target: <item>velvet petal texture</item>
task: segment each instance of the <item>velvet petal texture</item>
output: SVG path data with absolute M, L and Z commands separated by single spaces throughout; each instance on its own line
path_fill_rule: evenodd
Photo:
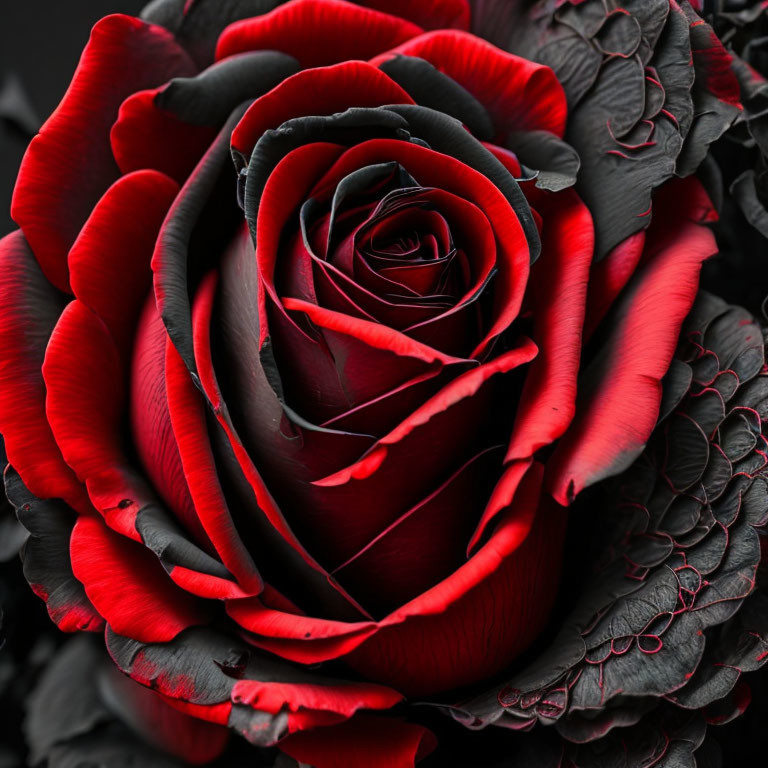
M 67 253 L 82 225 L 103 192 L 120 175 L 110 149 L 109 132 L 123 100 L 138 90 L 156 86 L 174 76 L 195 74 L 195 65 L 167 31 L 128 16 L 114 15 L 103 19 L 95 26 L 67 95 L 30 145 L 22 164 L 13 198 L 12 215 L 24 232 L 47 278 L 60 290 L 68 291 Z M 70 191 L 65 196 L 59 192 L 63 187 Z M 58 180 L 56 184 L 51 183 L 52 176 Z

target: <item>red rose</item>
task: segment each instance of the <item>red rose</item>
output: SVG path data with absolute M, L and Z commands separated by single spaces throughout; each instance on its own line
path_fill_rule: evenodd
M 562 140 L 566 115 L 564 92 L 549 69 L 498 50 L 465 32 L 469 16 L 462 0 L 422 4 L 394 3 L 295 0 L 255 18 L 233 19 L 219 3 L 154 3 L 147 15 L 170 29 L 119 14 L 98 22 L 66 98 L 29 147 L 17 184 L 12 212 L 21 229 L 0 244 L 0 426 L 9 459 L 9 493 L 32 536 L 26 551 L 26 574 L 62 629 L 107 629 L 107 645 L 119 667 L 193 715 L 236 728 L 257 744 L 273 744 L 317 767 L 353 764 L 364 747 L 406 766 L 432 745 L 423 727 L 362 712 L 476 683 L 509 665 L 541 632 L 555 593 L 569 500 L 585 486 L 626 467 L 642 448 L 657 419 L 662 379 L 695 294 L 700 264 L 713 250 L 710 203 L 696 181 L 675 182 L 662 190 L 651 227 L 626 241 L 594 268 L 592 216 L 571 188 L 579 160 Z M 228 634 L 239 634 L 252 648 L 246 658 L 227 659 Z M 458 28 L 424 33 L 425 18 Z M 303 669 L 330 661 L 333 673 Z

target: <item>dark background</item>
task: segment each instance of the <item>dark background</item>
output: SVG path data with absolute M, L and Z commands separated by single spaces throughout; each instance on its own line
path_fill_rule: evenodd
M 0 0 L 0 236 L 14 228 L 9 213 L 12 188 L 18 167 L 29 139 L 29 124 L 33 119 L 40 123 L 52 112 L 65 92 L 93 24 L 100 18 L 114 12 L 137 14 L 148 0 L 22 0 L 12 3 L 8 0 Z M 22 105 L 25 125 L 18 124 L 19 103 L 15 85 L 20 85 L 26 103 Z M 9 116 L 9 111 L 17 113 L 16 117 Z

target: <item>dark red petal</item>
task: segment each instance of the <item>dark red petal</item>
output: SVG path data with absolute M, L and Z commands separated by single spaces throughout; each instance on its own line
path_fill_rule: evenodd
M 543 216 L 542 255 L 532 269 L 525 308 L 532 315 L 534 326 L 533 337 L 540 351 L 526 379 L 507 456 L 507 462 L 527 458 L 562 435 L 574 417 L 587 289 L 594 246 L 594 229 L 589 211 L 573 190 L 564 190 L 558 194 L 541 193 L 531 205 Z
M 279 744 L 281 750 L 300 762 L 320 768 L 412 768 L 417 761 L 429 754 L 436 746 L 436 741 L 431 732 L 421 726 L 408 723 L 398 719 L 362 714 L 345 723 L 326 728 L 320 728 L 290 736 Z
M 49 338 L 64 306 L 61 296 L 44 277 L 22 233 L 17 231 L 0 240 L 0 388 L 0 432 L 3 436 L 8 458 L 32 494 L 42 499 L 61 498 L 78 511 L 87 511 L 91 506 L 84 489 L 64 460 L 52 434 L 45 412 L 45 388 L 41 368 Z
M 488 479 L 498 472 L 502 465 L 503 448 L 499 446 L 486 450 L 474 457 L 451 476 L 425 499 L 401 516 L 346 562 L 335 570 L 334 574 L 366 608 L 375 614 L 381 615 L 404 604 L 451 575 L 466 559 L 467 542 L 485 503 L 483 489 L 488 487 Z
M 459 29 L 468 31 L 470 23 L 470 7 L 467 0 L 420 0 L 416 3 L 412 0 L 361 0 L 360 4 L 386 13 L 410 20 L 426 30 L 441 29 Z
M 490 523 L 497 520 L 500 514 L 510 506 L 521 483 L 526 476 L 532 465 L 532 459 L 525 459 L 511 462 L 504 470 L 484 508 L 480 520 L 471 537 L 467 546 L 467 556 L 471 556 L 483 540 L 487 532 L 491 530 Z
M 256 142 L 266 130 L 277 127 L 291 118 L 309 115 L 330 115 L 354 107 L 366 108 L 392 104 L 413 104 L 411 97 L 398 85 L 378 69 L 362 61 L 347 61 L 324 68 L 303 71 L 292 76 L 253 103 L 233 131 L 231 141 L 232 147 L 248 158 Z
M 394 354 L 400 357 L 411 357 L 427 364 L 439 363 L 447 364 L 460 362 L 460 359 L 446 355 L 387 326 L 341 313 L 332 311 L 312 303 L 288 297 L 282 300 L 283 306 L 290 312 L 300 312 L 307 316 L 315 326 L 330 332 L 341 341 L 346 337 L 375 349 Z
M 252 559 L 235 527 L 227 502 L 221 487 L 209 439 L 203 398 L 193 382 L 187 369 L 170 339 L 165 335 L 165 361 L 166 391 L 169 414 L 185 477 L 197 516 L 225 566 L 242 585 L 256 589 L 261 586 L 261 580 Z
M 626 468 L 643 448 L 657 421 L 661 397 L 661 380 L 667 371 L 677 343 L 680 327 L 696 296 L 702 262 L 718 251 L 712 231 L 698 222 L 711 219 L 714 212 L 702 186 L 695 177 L 669 182 L 656 195 L 653 221 L 649 230 L 643 264 L 625 291 L 608 338 L 586 371 L 582 380 L 576 418 L 550 461 L 548 484 L 560 504 L 567 504 L 585 487 Z
M 120 104 L 134 92 L 156 86 L 174 76 L 194 74 L 195 68 L 188 56 L 166 30 L 126 15 L 111 15 L 96 24 L 69 89 L 62 102 L 31 143 L 23 160 L 13 198 L 12 215 L 24 232 L 47 277 L 59 289 L 68 291 L 67 253 L 84 221 L 106 189 L 120 175 L 110 149 L 109 131 L 117 116 Z
M 295 0 L 278 7 L 269 13 L 234 23 L 224 30 L 218 41 L 216 55 L 217 60 L 242 52 L 258 50 L 277 50 L 293 56 L 306 68 L 323 66 L 349 60 L 364 60 L 422 33 L 422 28 L 404 19 L 339 0 Z
M 409 41 L 374 59 L 371 63 L 378 64 L 398 54 L 423 58 L 468 90 L 490 113 L 497 131 L 495 141 L 502 143 L 511 131 L 532 130 L 545 130 L 563 137 L 567 112 L 565 92 L 550 68 L 505 52 L 478 37 L 461 31 L 441 30 L 426 33 Z
M 537 347 L 533 342 L 524 339 L 519 347 L 503 354 L 485 364 L 472 369 L 458 377 L 410 415 L 386 436 L 377 441 L 361 460 L 332 475 L 316 481 L 314 484 L 320 487 L 339 487 L 353 480 L 361 480 L 369 478 L 381 468 L 389 453 L 413 433 L 417 432 L 433 419 L 466 400 L 473 398 L 484 384 L 495 375 L 508 372 L 533 360 L 537 354 Z
M 177 183 L 160 172 L 144 170 L 122 177 L 107 190 L 85 223 L 69 254 L 70 281 L 73 293 L 106 324 L 126 362 L 131 350 L 136 321 L 151 281 L 150 265 L 157 235 L 167 212 L 179 189 Z
M 166 355 L 167 333 L 156 306 L 154 296 L 150 293 L 138 324 L 131 368 L 130 415 L 133 441 L 145 472 L 152 482 L 154 488 L 184 526 L 207 551 L 211 552 L 212 545 L 202 525 L 186 479 L 171 421 L 166 384 Z
M 156 169 L 181 183 L 185 180 L 218 132 L 215 127 L 192 125 L 181 120 L 172 113 L 155 107 L 155 99 L 161 89 L 139 91 L 126 99 L 120 107 L 118 118 L 112 127 L 110 136 L 112 151 L 120 171 L 124 173 L 146 168 Z
M 562 508 L 540 493 L 543 468 L 535 463 L 521 484 L 511 506 L 502 517 L 493 536 L 474 556 L 451 576 L 379 622 L 379 630 L 346 659 L 366 678 L 386 683 L 409 695 L 422 695 L 465 685 L 493 675 L 506 666 L 536 638 L 547 619 L 558 586 L 562 543 L 567 520 Z M 499 620 L 499 605 L 504 605 L 504 620 Z
M 77 579 L 84 585 L 86 593 L 95 607 L 118 634 L 143 642 L 166 642 L 172 640 L 178 633 L 191 626 L 206 623 L 206 618 L 197 600 L 174 585 L 155 555 L 144 547 L 113 532 L 98 517 L 79 517 L 73 530 L 70 547 L 73 571 Z
M 355 616 L 363 613 L 310 555 L 298 540 L 283 516 L 232 423 L 218 384 L 211 353 L 211 322 L 218 276 L 212 272 L 202 283 L 194 304 L 193 321 L 193 335 L 194 353 L 199 372 L 201 386 L 217 418 L 218 423 L 230 445 L 234 459 L 242 474 L 242 478 L 252 491 L 262 529 L 261 542 L 274 558 L 279 551 L 280 565 L 283 571 L 297 567 L 301 569 L 304 593 L 311 592 L 315 601 L 320 602 L 319 593 L 325 601 L 338 605 L 341 601 L 346 616 L 351 605 Z M 192 412 L 203 407 L 200 397 L 178 355 L 169 340 L 167 364 L 173 359 L 174 379 L 189 400 L 193 395 L 198 406 Z M 261 445 L 274 438 L 281 427 L 278 419 L 274 419 L 261 434 Z M 298 468 L 294 465 L 289 476 L 292 485 L 297 483 Z M 215 474 L 216 468 L 212 463 L 208 467 L 209 456 L 201 455 L 207 464 L 202 467 Z M 179 410 L 180 416 L 186 416 L 188 407 Z M 194 455 L 194 444 L 190 442 L 190 455 Z M 199 426 L 190 438 L 200 434 Z M 264 382 L 270 394 L 275 396 L 268 384 Z M 195 417 L 203 421 L 204 412 Z M 202 449 L 206 452 L 210 449 L 206 444 Z M 260 384 L 258 371 L 255 377 Z M 252 397 L 257 390 L 251 390 Z
M 339 566 L 357 553 L 379 533 L 440 486 L 448 472 L 460 467 L 464 461 L 469 460 L 482 432 L 476 425 L 491 417 L 491 385 L 493 379 L 531 361 L 536 353 L 536 346 L 525 339 L 520 347 L 506 352 L 488 363 L 461 374 L 412 413 L 357 461 L 332 475 L 316 480 L 313 484 L 317 509 L 304 511 L 303 517 L 315 530 L 314 535 L 322 542 L 329 561 Z M 349 514 L 361 505 L 367 510 L 364 516 Z M 328 535 L 335 530 L 344 531 L 341 535 Z M 418 472 L 410 470 L 416 464 Z M 481 441 L 482 449 L 489 446 Z

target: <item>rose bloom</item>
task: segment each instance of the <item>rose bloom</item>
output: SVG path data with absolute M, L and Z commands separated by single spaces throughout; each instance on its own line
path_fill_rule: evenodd
M 0 428 L 8 455 L 8 492 L 31 535 L 25 553 L 26 575 L 61 629 L 106 630 L 107 646 L 119 667 L 177 708 L 317 766 L 411 764 L 435 746 L 433 736 L 401 702 L 463 689 L 507 668 L 543 630 L 557 589 L 568 504 L 584 487 L 625 468 L 641 450 L 657 420 L 663 376 L 696 291 L 701 262 L 714 252 L 711 204 L 696 180 L 672 181 L 655 194 L 653 222 L 593 265 L 593 220 L 556 161 L 574 156 L 563 140 L 567 114 L 564 91 L 549 68 L 509 54 L 469 34 L 465 0 L 348 3 L 340 0 L 293 0 L 258 16 L 265 3 L 154 2 L 140 19 L 114 14 L 97 23 L 67 95 L 27 150 L 11 210 L 20 228 L 0 242 Z M 532 146 L 550 147 L 556 167 L 538 168 L 525 162 Z M 226 649 L 243 641 L 250 649 L 233 660 Z

